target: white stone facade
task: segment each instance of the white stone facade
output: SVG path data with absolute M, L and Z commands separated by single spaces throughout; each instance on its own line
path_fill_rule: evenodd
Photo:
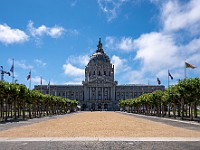
M 96 52 L 91 56 L 89 61 L 85 69 L 85 79 L 82 83 L 82 85 L 50 85 L 50 89 L 47 85 L 40 85 L 35 86 L 35 89 L 42 90 L 43 93 L 48 94 L 65 97 L 65 98 L 74 99 L 78 100 L 82 110 L 118 110 L 118 101 L 122 99 L 128 99 L 137 97 L 145 93 L 152 92 L 156 90 L 164 90 L 164 86 L 156 85 L 139 85 L 137 84 L 117 85 L 117 81 L 114 81 L 114 65 L 112 65 L 108 56 L 104 52 L 102 46 L 101 40 L 100 38 L 97 48 Z

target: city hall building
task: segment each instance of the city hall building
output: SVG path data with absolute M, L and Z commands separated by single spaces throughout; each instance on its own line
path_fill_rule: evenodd
M 77 100 L 82 110 L 119 110 L 118 101 L 123 99 L 128 99 L 137 97 L 145 93 L 149 93 L 158 90 L 164 90 L 164 86 L 158 85 L 154 85 L 132 84 L 118 85 L 118 82 L 114 80 L 114 65 L 111 64 L 110 59 L 104 51 L 102 47 L 101 39 L 99 39 L 96 52 L 91 56 L 89 61 L 85 69 L 85 80 L 79 85 L 36 85 L 34 89 L 41 90 L 45 94 L 49 94 L 63 97 L 75 100 Z

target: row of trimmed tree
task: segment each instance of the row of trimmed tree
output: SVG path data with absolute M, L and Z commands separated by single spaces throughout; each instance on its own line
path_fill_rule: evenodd
M 163 117 L 167 115 L 169 117 L 175 117 L 173 118 L 180 117 L 181 119 L 185 119 L 188 118 L 192 120 L 198 117 L 198 110 L 197 108 L 200 104 L 200 78 L 187 78 L 189 79 L 184 79 L 179 81 L 176 85 L 171 86 L 164 91 L 160 91 L 160 90 L 150 93 L 146 93 L 138 97 L 133 99 L 121 100 L 119 102 L 119 106 L 124 109 L 126 108 L 126 110 L 130 112 L 148 115 L 154 115 L 158 116 Z
M 78 101 L 50 95 L 46 94 L 43 94 L 39 91 L 35 90 L 29 90 L 25 85 L 13 83 L 9 83 L 0 81 L 0 121 L 6 121 L 9 119 L 24 119 L 33 118 L 52 115 L 62 114 L 66 113 L 70 111 L 74 111 L 78 104 Z

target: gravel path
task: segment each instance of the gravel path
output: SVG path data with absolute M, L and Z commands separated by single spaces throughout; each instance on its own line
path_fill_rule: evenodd
M 6 130 L 0 131 L 0 137 L 3 138 L 8 137 L 12 138 L 41 137 L 189 137 L 200 138 L 200 131 L 195 131 L 176 127 L 148 120 L 113 112 L 84 112 L 82 113 L 78 113 L 74 115 L 70 115 L 65 117 L 58 118 L 36 123 L 29 125 L 27 125 Z

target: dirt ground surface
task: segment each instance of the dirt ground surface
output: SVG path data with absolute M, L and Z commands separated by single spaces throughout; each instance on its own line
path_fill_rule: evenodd
M 8 130 L 0 131 L 0 137 L 3 138 L 9 137 L 12 138 L 16 138 L 39 137 L 191 137 L 200 138 L 200 131 L 189 130 L 159 123 L 148 120 L 143 119 L 114 112 L 84 112 L 64 117 L 49 120 L 25 126 L 17 127 Z

